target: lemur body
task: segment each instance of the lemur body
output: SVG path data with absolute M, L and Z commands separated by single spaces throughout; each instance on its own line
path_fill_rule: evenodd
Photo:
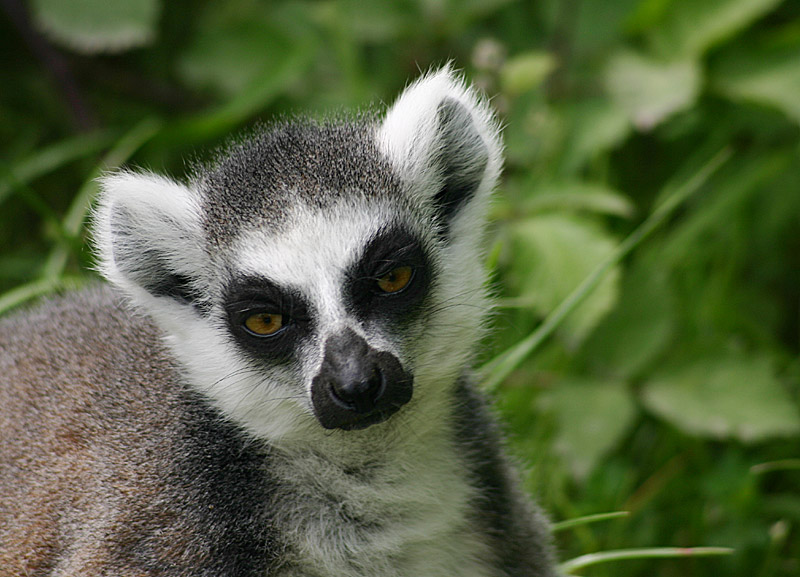
M 470 381 L 470 360 L 484 331 L 488 303 L 479 251 L 486 205 L 500 170 L 501 154 L 496 125 L 484 103 L 446 68 L 411 85 L 382 119 L 369 117 L 332 123 L 291 122 L 257 134 L 233 148 L 186 186 L 151 174 L 119 173 L 106 177 L 94 225 L 101 270 L 116 288 L 96 287 L 0 321 L 0 575 L 116 576 L 469 577 L 550 576 L 553 570 L 545 521 L 520 493 L 483 400 Z

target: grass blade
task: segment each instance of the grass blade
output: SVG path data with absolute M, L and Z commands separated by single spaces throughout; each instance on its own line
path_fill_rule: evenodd
M 706 183 L 711 176 L 731 157 L 731 151 L 727 147 L 716 154 L 708 161 L 690 178 L 681 185 L 661 204 L 602 262 L 594 269 L 592 273 L 561 302 L 530 335 L 489 362 L 481 369 L 485 387 L 490 390 L 495 388 L 553 333 L 568 315 L 591 293 L 610 270 L 637 247 L 675 212 L 680 205 Z
M 560 564 L 559 568 L 561 573 L 568 575 L 577 570 L 593 565 L 615 561 L 633 559 L 674 558 L 719 556 L 733 554 L 734 550 L 729 548 L 715 547 L 675 548 L 663 547 L 665 548 L 647 548 L 605 551 L 583 555 L 567 561 Z
M 550 530 L 554 533 L 582 526 L 594 523 L 621 518 L 629 516 L 629 511 L 614 511 L 616 512 L 611 512 L 584 516 L 566 520 L 558 523 L 553 523 Z
M 0 295 L 0 315 L 33 299 L 57 291 L 78 288 L 86 282 L 86 278 L 76 276 L 72 277 L 63 276 L 55 278 L 45 278 L 21 285 Z
M 76 237 L 80 234 L 87 216 L 93 198 L 97 191 L 97 184 L 96 180 L 102 172 L 119 166 L 129 159 L 141 146 L 156 135 L 161 128 L 160 122 L 150 119 L 145 119 L 124 135 L 106 155 L 96 169 L 85 182 L 75 197 L 62 221 L 62 228 L 64 232 L 72 237 Z M 67 245 L 59 244 L 51 251 L 43 268 L 42 278 L 53 280 L 63 273 L 71 251 Z
M 0 204 L 18 187 L 56 170 L 71 162 L 98 152 L 110 143 L 112 139 L 110 132 L 99 132 L 86 135 L 82 135 L 55 143 L 34 153 L 4 170 L 4 174 L 0 176 Z
M 273 102 L 304 74 L 313 62 L 314 51 L 310 45 L 293 52 L 276 72 L 258 79 L 255 83 L 236 97 L 217 109 L 180 121 L 164 130 L 157 140 L 160 146 L 176 146 L 188 143 L 194 143 L 227 134 L 233 128 L 240 125 Z
M 763 474 L 778 471 L 800 470 L 800 459 L 784 459 L 782 460 L 766 462 L 755 465 L 750 468 L 750 472 L 753 474 Z

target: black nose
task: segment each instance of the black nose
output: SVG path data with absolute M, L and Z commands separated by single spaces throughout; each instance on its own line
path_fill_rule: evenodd
M 386 420 L 411 399 L 413 378 L 404 369 L 396 357 L 390 353 L 375 350 L 353 331 L 349 329 L 340 334 L 329 338 L 325 344 L 323 364 L 312 382 L 312 402 L 315 414 L 321 425 L 329 429 L 361 429 Z
M 366 414 L 372 411 L 377 405 L 385 390 L 384 380 L 379 364 L 368 354 L 363 357 L 350 358 L 341 371 L 329 373 L 330 392 L 333 401 L 339 403 L 343 408 L 362 414 Z

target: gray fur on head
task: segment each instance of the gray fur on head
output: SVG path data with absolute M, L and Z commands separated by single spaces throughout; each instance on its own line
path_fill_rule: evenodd
M 485 202 L 500 175 L 501 155 L 498 126 L 487 104 L 448 67 L 423 77 L 408 88 L 383 118 L 362 117 L 335 123 L 319 123 L 297 120 L 271 127 L 232 147 L 187 185 L 146 173 L 121 172 L 105 176 L 95 220 L 95 237 L 102 273 L 139 302 L 144 296 L 140 289 L 159 297 L 184 292 L 170 287 L 187 282 L 191 285 L 204 272 L 208 252 L 230 243 L 243 228 L 279 228 L 297 204 L 321 207 L 352 195 L 368 199 L 389 198 L 395 203 L 427 206 L 445 232 L 458 221 L 472 228 L 484 218 Z
M 360 117 L 333 122 L 319 123 L 300 119 L 262 128 L 244 141 L 225 149 L 212 167 L 199 169 L 195 184 L 203 196 L 205 211 L 203 223 L 210 242 L 223 245 L 246 227 L 263 227 L 276 230 L 284 226 L 290 213 L 299 204 L 322 209 L 349 195 L 360 195 L 372 198 L 391 198 L 400 202 L 402 193 L 398 179 L 386 160 L 376 147 L 371 134 L 375 118 Z

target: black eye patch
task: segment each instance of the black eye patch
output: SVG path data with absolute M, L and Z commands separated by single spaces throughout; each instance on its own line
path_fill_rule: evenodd
M 296 348 L 297 341 L 309 333 L 311 321 L 308 312 L 308 304 L 299 292 L 278 285 L 263 277 L 245 277 L 230 284 L 225 291 L 224 306 L 230 331 L 239 345 L 263 360 L 284 361 L 289 359 Z M 267 334 L 259 334 L 252 330 L 253 324 L 247 320 L 264 315 L 281 318 L 280 328 Z
M 346 303 L 352 314 L 361 320 L 378 319 L 400 322 L 421 305 L 430 283 L 430 261 L 418 238 L 405 228 L 391 228 L 381 232 L 372 239 L 359 260 L 347 273 Z M 410 267 L 410 276 L 407 283 L 403 283 L 402 290 L 386 291 L 386 278 L 392 278 L 398 273 L 406 276 Z

